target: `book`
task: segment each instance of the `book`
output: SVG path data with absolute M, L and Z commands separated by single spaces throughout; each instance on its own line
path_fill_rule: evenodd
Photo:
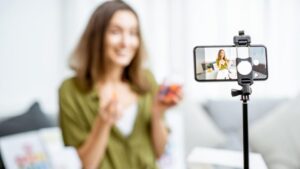
M 0 138 L 0 148 L 4 165 L 6 169 L 81 169 L 81 164 L 80 160 L 76 151 L 73 147 L 66 147 L 64 146 L 60 129 L 57 127 L 42 129 L 35 131 L 26 132 Z

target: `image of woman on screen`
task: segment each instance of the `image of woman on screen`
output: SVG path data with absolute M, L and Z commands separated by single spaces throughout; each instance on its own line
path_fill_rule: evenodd
M 219 70 L 219 72 L 217 74 L 217 79 L 229 79 L 229 70 L 228 72 L 229 65 L 229 61 L 226 56 L 225 53 L 224 49 L 220 49 L 218 52 L 218 56 L 216 62 L 217 66 Z
M 224 49 L 220 49 L 218 52 L 218 56 L 216 62 L 219 69 L 220 70 L 228 69 L 229 61 L 226 57 Z

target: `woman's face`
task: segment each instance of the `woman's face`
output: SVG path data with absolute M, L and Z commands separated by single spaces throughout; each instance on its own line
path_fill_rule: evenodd
M 136 17 L 131 11 L 125 10 L 120 10 L 115 13 L 109 23 L 107 30 L 105 34 L 105 39 L 104 43 L 105 47 L 105 56 L 108 60 L 109 64 L 113 64 L 117 66 L 125 67 L 129 65 L 132 60 L 138 49 L 140 44 L 138 34 L 138 22 Z
M 223 59 L 225 55 L 225 53 L 222 49 L 220 52 L 221 59 Z

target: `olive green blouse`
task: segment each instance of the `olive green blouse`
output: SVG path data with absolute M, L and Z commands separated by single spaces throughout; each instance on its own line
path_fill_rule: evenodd
M 220 61 L 221 60 L 216 59 L 218 60 L 216 62 L 219 69 L 220 70 L 228 69 L 228 60 L 225 60 L 225 64 L 221 65 L 219 65 Z
M 150 109 L 154 95 L 157 89 L 157 84 L 152 74 L 147 70 L 145 74 L 150 84 L 151 82 L 152 91 L 138 97 L 138 112 L 132 133 L 127 137 L 123 136 L 117 127 L 113 125 L 105 154 L 99 165 L 98 169 L 157 169 L 156 160 L 151 141 L 151 122 L 150 124 L 151 116 Z M 96 90 L 94 90 L 87 92 L 82 91 L 77 84 L 74 77 L 65 80 L 60 87 L 59 92 L 59 120 L 62 131 L 64 143 L 68 146 L 73 146 L 77 148 L 83 144 L 89 133 L 96 117 L 98 115 L 99 99 Z

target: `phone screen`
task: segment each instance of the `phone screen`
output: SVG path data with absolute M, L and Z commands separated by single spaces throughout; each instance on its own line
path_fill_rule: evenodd
M 233 46 L 196 46 L 194 49 L 194 55 L 195 79 L 198 81 L 237 81 L 237 71 L 236 64 L 237 52 L 237 48 Z M 254 80 L 265 80 L 268 78 L 267 59 L 267 51 L 265 46 L 261 45 L 254 45 L 249 47 L 249 54 L 252 59 L 252 65 L 253 75 Z

